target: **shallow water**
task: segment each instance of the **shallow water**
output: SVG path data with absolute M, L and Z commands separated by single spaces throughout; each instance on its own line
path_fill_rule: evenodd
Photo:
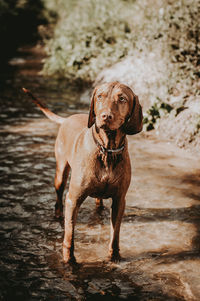
M 79 265 L 74 267 L 66 266 L 62 263 L 62 255 L 63 225 L 54 219 L 55 194 L 53 185 L 55 172 L 54 143 L 58 127 L 46 118 L 42 114 L 20 90 L 22 86 L 30 89 L 40 98 L 45 100 L 50 109 L 65 116 L 88 109 L 86 105 L 75 101 L 80 96 L 78 91 L 72 91 L 65 82 L 57 84 L 36 74 L 41 67 L 41 54 L 25 48 L 20 54 L 23 59 L 18 58 L 10 62 L 15 66 L 0 76 L 2 81 L 0 100 L 1 104 L 0 119 L 0 185 L 0 234 L 1 238 L 0 259 L 0 300 L 196 300 L 200 300 L 200 233 L 200 177 L 199 158 L 178 149 L 166 141 L 160 141 L 153 135 L 141 134 L 128 139 L 133 171 L 131 185 L 127 195 L 127 205 L 121 229 L 121 254 L 123 259 L 119 264 L 110 263 L 107 256 L 110 226 L 110 200 L 105 201 L 105 210 L 100 213 L 96 212 L 94 200 L 88 198 L 84 203 L 79 213 L 75 236 L 76 255 Z

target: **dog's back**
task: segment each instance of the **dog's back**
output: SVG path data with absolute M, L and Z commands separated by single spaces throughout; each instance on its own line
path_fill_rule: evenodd
M 88 115 L 89 114 L 75 114 L 65 119 L 65 120 L 60 126 L 56 141 L 55 147 L 55 151 L 56 161 L 60 160 L 63 162 L 68 161 L 69 163 L 72 161 L 72 157 L 75 155 L 74 150 L 75 143 L 78 137 L 84 129 L 87 129 Z

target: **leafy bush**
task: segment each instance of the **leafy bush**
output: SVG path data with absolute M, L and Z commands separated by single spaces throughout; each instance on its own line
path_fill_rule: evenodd
M 104 0 L 56 0 L 42 0 L 58 14 L 58 21 L 55 27 L 52 39 L 46 41 L 48 57 L 45 62 L 44 69 L 44 74 L 75 79 L 81 79 L 89 82 L 94 81 L 98 73 L 104 68 L 112 65 L 127 56 L 133 56 L 141 52 L 141 57 L 148 57 L 149 53 L 153 52 L 155 56 L 166 65 L 161 78 L 161 86 L 166 88 L 164 93 L 166 97 L 169 95 L 178 82 L 181 90 L 182 86 L 182 79 L 187 86 L 192 84 L 194 80 L 200 76 L 198 68 L 200 61 L 200 50 L 199 38 L 200 34 L 199 23 L 200 8 L 197 0 L 167 1 L 164 0 L 152 2 L 145 0 L 141 1 L 137 0 L 112 0 L 108 1 Z
M 44 70 L 44 74 L 53 75 L 60 77 L 66 77 L 76 79 L 80 78 L 86 81 L 93 81 L 99 71 L 106 66 L 111 65 L 127 55 L 134 47 L 131 33 L 131 29 L 129 25 L 131 23 L 132 15 L 131 9 L 133 5 L 130 1 L 128 6 L 126 2 L 119 0 L 103 1 L 97 0 L 69 1 L 59 0 L 58 9 L 59 20 L 55 28 L 54 35 L 50 41 L 47 41 L 47 50 L 49 57 L 45 63 Z
M 177 119 L 184 129 L 184 125 L 186 116 L 190 116 L 190 119 L 200 119 L 198 117 L 200 113 L 199 109 L 196 110 L 192 109 L 191 102 L 191 96 L 193 100 L 192 104 L 198 101 L 200 93 L 199 80 L 200 74 L 199 70 L 200 66 L 200 28 L 199 24 L 200 10 L 200 5 L 199 1 L 189 0 L 170 2 L 172 4 L 165 6 L 165 14 L 163 14 L 163 26 L 162 37 L 158 38 L 163 41 L 163 47 L 166 47 L 167 51 L 166 55 L 168 52 L 168 62 L 167 67 L 168 75 L 166 78 L 166 85 L 168 88 L 168 92 L 165 99 L 170 110 L 163 110 L 163 98 L 161 102 L 154 101 L 150 109 L 146 113 L 146 117 L 144 120 L 146 129 L 149 130 L 160 126 L 160 119 L 164 118 L 163 124 L 166 129 L 165 133 L 166 137 L 171 135 L 171 131 L 170 127 L 173 121 L 176 125 Z M 190 129 L 193 139 L 200 132 L 199 129 L 198 122 L 190 122 Z M 182 133 L 182 141 L 185 141 L 187 135 Z M 175 131 L 173 128 L 173 136 L 176 137 Z M 185 110 L 184 114 L 178 115 Z M 187 132 L 186 127 L 183 133 Z M 189 143 L 191 142 L 189 138 L 187 138 Z M 163 78 L 165 77 L 161 74 Z M 157 125 L 155 124 L 159 121 Z
M 158 119 L 163 118 L 161 117 L 169 113 L 173 110 L 173 108 L 170 104 L 159 101 L 157 101 L 149 108 L 145 114 L 143 121 L 144 127 L 147 131 L 149 131 L 155 128 L 155 125 Z

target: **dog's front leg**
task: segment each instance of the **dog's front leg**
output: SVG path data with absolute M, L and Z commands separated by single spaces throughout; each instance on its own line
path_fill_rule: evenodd
M 65 200 L 65 208 L 64 227 L 64 232 L 63 251 L 63 261 L 66 263 L 76 263 L 76 259 L 74 255 L 74 230 L 76 222 L 79 207 L 78 202 L 76 199 L 71 198 L 69 193 L 68 193 Z
M 124 197 L 120 197 L 122 198 L 114 198 L 112 199 L 111 216 L 111 231 L 110 244 L 109 248 L 111 261 L 116 261 L 120 260 L 119 243 L 119 235 L 121 223 L 125 207 L 125 201 Z

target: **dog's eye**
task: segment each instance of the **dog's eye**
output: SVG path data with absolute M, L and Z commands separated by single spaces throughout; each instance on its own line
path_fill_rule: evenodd
M 101 100 L 102 96 L 101 94 L 96 97 L 98 98 L 96 99 Z
M 126 100 L 123 96 L 120 96 L 119 99 L 119 101 L 123 103 L 127 101 Z

